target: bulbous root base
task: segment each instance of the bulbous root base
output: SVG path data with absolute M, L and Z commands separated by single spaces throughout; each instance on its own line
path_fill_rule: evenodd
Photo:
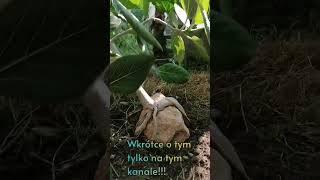
M 140 135 L 143 131 L 145 136 L 149 139 L 157 142 L 161 142 L 166 143 L 171 141 L 175 141 L 182 142 L 189 138 L 190 134 L 189 131 L 184 122 L 183 115 L 186 120 L 189 120 L 183 108 L 175 98 L 169 97 L 165 97 L 162 93 L 157 93 L 150 97 L 154 100 L 154 104 L 151 106 L 144 106 L 144 107 L 141 113 L 138 121 L 136 125 L 135 135 Z

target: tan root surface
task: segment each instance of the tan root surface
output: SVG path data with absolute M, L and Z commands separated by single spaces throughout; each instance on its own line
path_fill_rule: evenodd
M 136 127 L 135 134 L 138 135 L 142 132 L 144 132 L 144 134 L 148 139 L 153 141 L 166 143 L 172 141 L 184 142 L 185 140 L 189 138 L 190 134 L 189 130 L 184 122 L 183 116 L 188 119 L 186 114 L 184 110 L 175 98 L 167 97 L 160 93 L 157 93 L 152 96 L 152 98 L 155 102 L 153 109 L 149 107 L 144 107 L 141 113 L 138 121 Z

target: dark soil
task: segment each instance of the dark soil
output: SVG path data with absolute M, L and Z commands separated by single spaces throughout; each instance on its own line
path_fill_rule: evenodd
M 312 36 L 311 39 L 272 40 L 272 39 L 261 41 L 256 58 L 249 64 L 239 70 L 225 73 L 215 74 L 212 82 L 214 85 L 214 92 L 211 94 L 214 108 L 220 109 L 224 114 L 216 121 L 227 137 L 231 139 L 251 178 L 258 180 L 313 180 L 320 179 L 319 169 L 320 163 L 320 118 L 319 114 L 320 110 L 320 45 L 319 36 Z
M 0 148 L 0 179 L 21 180 L 19 179 L 42 180 L 56 179 L 61 180 L 89 180 L 93 179 L 99 160 L 104 152 L 104 144 L 96 134 L 94 126 L 90 117 L 85 109 L 81 105 L 69 104 L 56 106 L 34 106 L 23 100 L 8 98 L 1 98 L 0 105 L 0 115 L 1 119 L 0 124 L 1 129 L 0 134 L 1 143 Z
M 139 138 L 134 136 L 135 125 L 140 115 L 141 106 L 134 95 L 123 97 L 114 96 L 111 111 L 111 136 L 112 150 L 111 158 L 113 178 L 120 179 L 140 179 L 137 177 L 129 177 L 127 171 L 128 167 L 133 168 L 154 167 L 165 166 L 167 171 L 167 176 L 158 177 L 146 176 L 140 178 L 145 179 L 169 179 L 169 178 L 182 180 L 190 178 L 201 179 L 207 179 L 209 172 L 209 151 L 205 151 L 206 146 L 209 150 L 209 136 L 204 134 L 209 132 L 208 126 L 209 114 L 209 76 L 208 72 L 193 72 L 188 83 L 181 85 L 169 85 L 155 78 L 150 77 L 144 86 L 146 90 L 150 94 L 160 92 L 167 96 L 175 97 L 184 108 L 192 123 L 188 127 L 190 131 L 190 137 L 186 142 L 192 143 L 192 148 L 180 150 L 172 149 L 130 149 L 127 144 L 127 139 L 137 139 L 143 142 L 149 142 L 142 134 Z M 128 152 L 132 154 L 139 153 L 143 155 L 159 155 L 163 156 L 167 155 L 183 157 L 183 161 L 170 164 L 166 163 L 136 163 L 132 164 L 128 162 Z
M 97 134 L 91 116 L 83 106 L 79 104 L 49 105 L 47 106 L 36 106 L 25 100 L 14 98 L 6 98 L 0 97 L 0 167 L 0 179 L 21 180 L 19 179 L 42 180 L 92 180 L 98 167 L 99 161 L 104 154 L 105 150 L 105 144 Z M 162 155 L 168 154 L 184 156 L 183 163 L 174 163 L 168 167 L 168 174 L 172 177 L 180 177 L 180 179 L 190 175 L 197 176 L 196 171 L 189 172 L 194 162 L 198 162 L 197 144 L 199 144 L 199 138 L 205 133 L 206 125 L 206 121 L 209 115 L 209 73 L 199 73 L 192 76 L 192 81 L 200 86 L 194 86 L 190 83 L 178 86 L 169 86 L 159 81 L 153 80 L 146 84 L 146 88 L 150 93 L 155 90 L 160 90 L 168 96 L 175 96 L 184 107 L 187 113 L 192 120 L 190 131 L 191 135 L 189 140 L 193 146 L 191 150 L 153 151 L 144 151 L 140 154 L 146 153 Z M 113 177 L 117 179 L 116 171 L 124 180 L 123 175 L 127 171 L 122 171 L 130 164 L 126 163 L 128 151 L 129 152 L 125 139 L 134 138 L 133 133 L 134 127 L 139 115 L 140 106 L 135 97 L 128 96 L 117 99 L 118 104 L 113 104 L 112 111 L 112 120 L 111 127 L 112 131 L 111 144 L 113 148 L 111 157 Z M 142 137 L 137 138 L 141 140 L 146 140 Z M 153 164 L 149 166 L 160 166 Z M 196 94 L 201 92 L 201 96 Z

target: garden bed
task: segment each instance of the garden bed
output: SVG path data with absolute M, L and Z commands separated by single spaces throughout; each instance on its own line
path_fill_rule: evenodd
M 257 56 L 248 65 L 237 71 L 215 74 L 212 83 L 214 91 L 211 95 L 214 108 L 220 109 L 224 114 L 215 120 L 225 134 L 233 143 L 248 172 L 249 176 L 253 179 L 259 179 L 312 180 L 319 179 L 320 141 L 320 118 L 319 114 L 320 110 L 320 53 L 320 42 L 315 35 L 312 39 L 283 41 L 281 40 L 268 40 L 262 41 L 258 49 Z

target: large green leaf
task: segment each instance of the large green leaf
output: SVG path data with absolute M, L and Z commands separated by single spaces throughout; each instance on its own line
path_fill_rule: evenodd
M 139 21 L 140 22 L 144 21 L 145 17 L 145 13 L 144 13 L 143 9 L 131 9 L 130 11 Z
M 198 8 L 196 0 L 181 0 L 180 2 L 182 6 L 182 7 L 186 12 L 188 16 L 189 19 L 193 19 L 197 11 L 197 6 Z
M 112 63 L 111 62 L 110 68 L 109 87 L 113 93 L 129 94 L 135 92 L 145 80 L 149 72 L 151 67 L 154 62 L 154 57 L 146 55 L 130 55 L 128 56 L 124 56 L 119 58 Z
M 154 3 L 158 11 L 164 13 L 162 12 L 166 12 L 168 13 L 172 11 L 174 7 L 174 3 L 177 1 L 174 0 L 153 0 L 152 2 Z
M 196 49 L 195 49 L 197 54 L 201 57 L 206 61 L 210 61 L 210 57 L 207 50 L 204 45 L 204 44 L 200 38 L 196 36 L 192 36 L 190 39 L 193 44 L 194 44 Z
M 190 19 L 189 21 L 188 16 L 186 12 L 186 11 L 177 4 L 174 4 L 174 9 L 177 16 L 182 23 L 183 24 L 188 28 L 190 27 Z
M 124 6 L 130 9 L 136 8 L 140 8 L 142 3 L 143 3 L 144 0 L 119 0 Z
M 200 24 L 205 23 L 205 20 L 204 22 L 202 13 L 204 12 L 206 14 L 208 13 L 210 0 L 196 0 L 198 4 L 197 10 L 195 14 L 194 19 L 195 24 Z
M 251 37 L 245 28 L 232 19 L 219 14 L 214 11 L 211 15 L 211 20 L 213 23 L 213 27 L 211 30 L 211 50 L 213 53 L 213 61 L 212 63 L 214 72 L 218 72 L 228 70 L 232 70 L 238 68 L 249 61 L 255 54 L 256 50 L 257 44 Z
M 178 28 L 181 23 L 179 20 L 179 18 L 177 16 L 175 11 L 171 11 L 169 14 L 167 21 L 175 28 Z
M 181 66 L 171 63 L 166 63 L 158 68 L 157 71 L 156 70 L 158 76 L 163 80 L 169 83 L 176 83 L 181 84 L 187 82 L 189 79 L 189 74 L 187 70 L 186 70 Z
M 140 23 L 138 19 L 129 11 L 128 10 L 122 3 L 117 0 L 113 0 L 112 2 L 118 7 L 122 14 L 126 19 L 128 22 L 137 33 L 140 37 L 141 37 L 147 42 L 162 50 L 162 46 L 161 45 L 153 35 L 144 27 L 142 23 Z
M 84 0 L 71 0 L 69 1 L 57 0 L 53 4 L 49 2 L 40 0 L 31 0 L 29 1 L 13 1 L 5 8 L 1 9 L 0 22 L 1 31 L 0 36 L 0 96 L 20 96 L 25 97 L 33 101 L 44 103 L 59 103 L 68 99 L 80 97 L 100 74 L 104 71 L 108 63 L 106 52 L 105 38 L 107 34 L 104 30 L 105 20 L 102 15 L 105 10 L 103 2 Z
M 120 1 L 126 8 L 131 9 L 139 9 L 143 11 L 144 15 L 147 15 L 149 7 L 149 3 L 153 0 L 120 0 Z
M 210 21 L 208 17 L 207 12 L 200 3 L 199 5 L 201 12 L 202 18 L 205 26 L 205 30 L 206 36 L 208 40 L 209 46 L 210 44 Z
M 184 42 L 181 36 L 175 36 L 172 41 L 172 48 L 175 55 L 175 60 L 180 64 L 178 65 L 182 65 L 184 61 L 185 55 L 185 47 Z

